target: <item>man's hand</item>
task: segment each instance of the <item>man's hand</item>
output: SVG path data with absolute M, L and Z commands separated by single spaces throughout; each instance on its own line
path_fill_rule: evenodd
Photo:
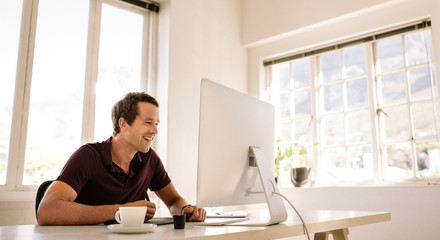
M 155 214 L 156 210 L 156 208 L 155 203 L 143 200 L 139 200 L 139 201 L 127 203 L 120 206 L 128 207 L 126 206 L 146 206 L 147 208 L 146 216 L 146 220 L 149 219 L 153 218 Z
M 188 202 L 183 199 L 177 192 L 172 182 L 163 188 L 155 192 L 158 197 L 164 202 L 169 209 L 171 215 L 181 215 L 182 207 L 187 206 L 183 209 L 183 213 L 184 213 L 190 216 L 189 221 L 198 221 L 200 222 L 205 220 L 206 216 L 206 210 L 196 207 L 198 206 L 188 205 Z
M 206 210 L 202 208 L 198 208 L 197 206 L 191 205 L 186 207 L 185 206 L 184 212 L 185 214 L 190 216 L 189 221 L 192 222 L 201 222 L 205 221 L 206 217 Z

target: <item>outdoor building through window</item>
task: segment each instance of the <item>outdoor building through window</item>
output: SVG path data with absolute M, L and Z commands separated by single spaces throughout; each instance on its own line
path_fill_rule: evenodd
M 276 136 L 285 145 L 297 143 L 309 145 L 314 142 L 319 143 L 315 149 L 309 153 L 314 160 L 313 165 L 316 182 L 324 185 L 337 183 L 374 182 L 440 178 L 440 115 L 439 88 L 437 84 L 432 47 L 430 20 L 416 24 L 334 45 L 265 62 L 267 76 L 269 99 L 276 107 Z

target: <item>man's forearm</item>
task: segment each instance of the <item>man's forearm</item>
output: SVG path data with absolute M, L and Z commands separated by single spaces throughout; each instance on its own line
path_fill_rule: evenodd
M 181 213 L 182 207 L 189 204 L 182 198 L 180 198 L 174 202 L 173 203 L 169 208 L 171 216 L 172 215 L 180 215 Z
M 114 216 L 120 205 L 111 205 L 91 206 L 63 200 L 58 199 L 54 201 L 49 201 L 45 203 L 42 203 L 38 212 L 38 223 L 41 225 L 76 225 L 97 224 L 114 219 Z

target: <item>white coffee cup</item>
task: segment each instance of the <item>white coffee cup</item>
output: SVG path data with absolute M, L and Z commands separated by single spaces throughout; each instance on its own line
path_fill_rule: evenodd
M 147 209 L 147 207 L 121 207 L 120 206 L 119 211 L 116 212 L 115 217 L 116 221 L 121 224 L 122 224 L 123 227 L 141 227 L 144 222 L 145 217 Z

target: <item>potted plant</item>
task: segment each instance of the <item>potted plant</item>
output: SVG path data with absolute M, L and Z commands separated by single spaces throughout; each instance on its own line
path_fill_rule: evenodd
M 276 149 L 275 166 L 275 172 L 274 177 L 275 175 L 275 181 L 278 182 L 278 177 L 280 173 L 280 167 L 281 163 L 284 159 L 285 158 L 284 149 L 282 149 L 281 145 L 280 145 L 282 141 L 283 140 L 279 139 L 277 140 L 276 141 Z
M 281 162 L 285 166 L 290 170 L 290 175 L 291 181 L 294 185 L 294 186 L 298 187 L 306 183 L 309 177 L 313 163 L 313 150 L 318 144 L 318 142 L 306 143 L 296 142 L 292 144 L 286 144 L 281 140 L 277 140 L 277 154 L 275 160 L 275 176 L 279 175 L 280 168 Z

